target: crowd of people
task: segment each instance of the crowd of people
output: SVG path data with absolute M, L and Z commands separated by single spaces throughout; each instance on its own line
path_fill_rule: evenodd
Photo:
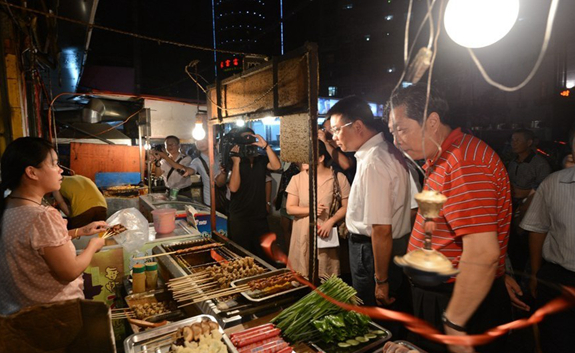
M 317 191 L 317 234 L 322 238 L 337 237 L 339 246 L 320 247 L 317 254 L 319 274 L 348 276 L 364 304 L 412 313 L 449 335 L 478 334 L 512 320 L 512 306 L 525 311 L 536 309 L 560 294 L 560 290 L 545 283 L 575 286 L 575 205 L 574 130 L 569 137 L 572 154 L 564 160 L 565 169 L 552 173 L 545 159 L 534 151 L 534 134 L 528 130 L 516 130 L 510 142 L 516 157 L 505 165 L 492 148 L 475 136 L 451 125 L 449 104 L 436 89 L 414 85 L 395 92 L 386 105 L 384 120 L 376 118 L 366 102 L 356 97 L 344 98 L 331 108 L 318 135 Z M 65 184 L 80 185 L 84 180 L 62 178 L 56 154 L 49 143 L 37 138 L 21 138 L 9 145 L 2 157 L 2 191 L 10 194 L 0 202 L 1 221 L 0 260 L 7 270 L 0 273 L 0 315 L 10 314 L 30 305 L 82 296 L 81 274 L 95 252 L 103 246 L 103 240 L 95 237 L 80 255 L 76 254 L 71 238 L 97 233 L 107 226 L 99 220 L 76 228 L 74 219 L 102 211 L 79 206 L 64 188 Z M 267 219 L 271 205 L 270 171 L 283 171 L 279 191 L 274 203 L 282 216 L 282 228 L 288 235 L 290 267 L 303 274 L 309 273 L 310 209 L 308 164 L 283 165 L 267 141 L 248 127 L 232 131 L 251 148 L 234 144 L 230 151 L 230 161 L 210 165 L 208 142 L 196 141 L 199 157 L 193 159 L 181 151 L 180 140 L 172 135 L 165 139 L 166 152 L 154 151 L 150 154 L 158 176 L 162 176 L 167 186 L 189 196 L 191 174 L 199 174 L 203 183 L 202 201 L 211 205 L 210 168 L 215 180 L 216 200 L 228 217 L 228 237 L 250 252 L 263 257 L 259 238 L 271 231 Z M 460 272 L 438 287 L 412 282 L 392 259 L 425 246 L 424 216 L 418 213 L 414 195 L 423 189 L 440 192 L 448 198 L 435 222 L 432 247 L 447 257 Z M 570 346 L 570 333 L 575 333 L 573 309 L 545 319 L 539 326 L 544 352 L 565 352 Z M 505 352 L 505 336 L 478 347 L 441 345 L 410 334 L 407 338 L 430 352 Z M 68 226 L 57 210 L 41 203 L 47 192 L 72 201 Z M 406 334 L 398 324 L 386 323 L 399 338 Z M 424 174 L 418 174 L 414 161 L 422 161 Z

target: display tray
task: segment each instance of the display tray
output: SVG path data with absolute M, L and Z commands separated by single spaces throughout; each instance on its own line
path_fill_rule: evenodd
M 339 347 L 337 343 L 326 343 L 320 340 L 320 339 L 310 342 L 311 346 L 326 353 L 360 353 L 369 352 L 378 347 L 382 347 L 384 343 L 390 339 L 392 335 L 390 331 L 380 326 L 373 322 L 371 322 L 369 327 L 370 332 L 377 331 L 383 331 L 385 334 L 378 334 L 376 338 L 368 341 L 364 343 L 359 342 L 359 344 L 355 346 L 351 346 L 346 348 Z
M 255 302 L 260 302 L 286 295 L 287 294 L 300 291 L 303 292 L 309 287 L 300 284 L 300 286 L 296 287 L 292 286 L 292 288 L 264 296 L 258 296 L 257 292 L 251 291 L 245 291 L 241 292 L 242 296 L 243 296 L 250 301 Z M 269 277 L 290 272 L 290 270 L 285 268 L 249 277 L 237 280 L 230 283 L 231 287 L 238 287 L 246 284 L 251 281 Z
M 394 343 L 405 347 L 411 350 L 421 353 L 427 353 L 427 352 L 413 344 L 407 341 L 399 340 L 398 341 L 394 341 Z
M 149 315 L 140 318 L 140 319 L 154 323 L 166 320 L 172 321 L 184 318 L 184 314 L 181 310 L 177 308 L 177 305 L 173 299 L 171 294 L 166 288 L 140 293 L 132 294 L 125 297 L 128 308 L 135 312 L 137 305 L 143 306 L 147 304 L 150 307 L 152 304 L 161 302 L 166 303 L 165 307 L 170 311 L 162 313 Z
M 165 353 L 170 352 L 172 341 L 170 340 L 156 340 L 159 338 L 174 333 L 179 329 L 185 326 L 189 326 L 195 323 L 201 322 L 202 318 L 206 317 L 213 321 L 218 322 L 213 316 L 207 315 L 199 315 L 194 317 L 186 319 L 153 329 L 131 335 L 124 342 L 124 349 L 126 353 Z M 220 326 L 218 330 L 222 335 L 222 339 L 228 349 L 228 352 L 236 353 L 238 352 Z

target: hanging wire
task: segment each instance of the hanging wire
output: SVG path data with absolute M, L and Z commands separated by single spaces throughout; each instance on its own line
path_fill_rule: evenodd
M 525 80 L 517 86 L 509 87 L 494 81 L 488 74 L 472 50 L 468 47 L 468 51 L 470 55 L 486 82 L 495 87 L 503 91 L 510 92 L 516 91 L 524 87 L 535 75 L 547 51 L 550 40 L 553 25 L 559 2 L 559 0 L 552 0 L 550 7 L 546 28 L 542 47 L 538 58 L 532 70 Z
M 268 58 L 265 55 L 242 52 L 220 49 L 206 47 L 167 40 L 126 31 L 116 29 L 70 18 L 43 11 L 37 10 L 22 6 L 17 5 L 1 0 L 0 3 L 10 7 L 37 14 L 44 16 L 48 18 L 53 18 L 64 21 L 84 26 L 90 29 L 94 28 L 119 34 L 130 36 L 136 38 L 155 42 L 159 44 L 167 44 L 187 48 L 200 50 L 204 51 L 224 53 L 235 55 L 248 55 L 262 58 Z

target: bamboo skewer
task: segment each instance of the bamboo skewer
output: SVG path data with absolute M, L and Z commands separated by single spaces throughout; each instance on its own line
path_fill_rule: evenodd
M 243 291 L 249 289 L 249 286 L 245 285 L 247 286 L 242 286 L 234 288 L 226 288 L 207 292 L 203 293 L 199 293 L 185 292 L 179 293 L 179 297 L 178 295 L 177 299 L 175 294 L 174 297 L 177 301 L 192 300 L 199 299 L 197 298 L 211 297 L 215 296 L 214 299 L 221 296 L 225 296 L 229 295 L 228 292 L 235 292 L 229 294 L 235 294 Z
M 198 253 L 218 248 L 224 245 L 222 244 L 211 243 L 211 244 L 215 244 L 210 247 L 201 249 L 193 250 L 188 251 L 190 252 L 182 252 L 183 249 L 178 250 L 164 253 L 145 256 L 134 258 L 134 260 L 141 260 L 163 256 L 175 254 L 179 253 L 184 254 L 194 253 Z
M 231 288 L 228 292 L 224 292 L 216 294 L 206 296 L 202 296 L 194 298 L 186 299 L 187 300 L 193 300 L 189 303 L 183 304 L 178 306 L 178 308 L 180 308 L 191 305 L 195 304 L 208 300 L 239 293 L 245 290 L 245 288 L 241 288 L 240 287 L 236 288 Z

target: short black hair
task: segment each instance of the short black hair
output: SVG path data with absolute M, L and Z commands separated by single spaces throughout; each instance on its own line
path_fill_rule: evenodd
M 340 100 L 332 107 L 328 110 L 326 119 L 330 119 L 334 115 L 340 115 L 349 122 L 354 122 L 358 120 L 360 121 L 371 130 L 379 132 L 383 131 L 383 121 L 375 118 L 368 103 L 364 100 L 356 96 L 350 96 Z
M 180 144 L 180 139 L 177 137 L 173 135 L 170 135 L 166 137 L 165 140 L 166 142 L 168 139 L 172 139 L 176 141 L 179 146 Z
M 425 107 L 427 96 L 427 83 L 419 83 L 396 91 L 387 103 L 384 110 L 384 118 L 389 121 L 391 109 L 405 106 L 407 117 L 418 122 L 421 126 L 423 124 Z M 439 115 L 441 123 L 447 125 L 451 125 L 448 119 L 449 109 L 449 105 L 444 97 L 443 93 L 435 87 L 431 86 L 427 111 L 427 116 L 435 111 Z
M 533 131 L 528 129 L 522 128 L 514 131 L 513 134 L 514 134 L 518 133 L 523 135 L 524 136 L 526 140 L 530 140 L 534 141 L 535 139 L 535 135 Z
M 318 159 L 320 156 L 324 156 L 323 165 L 325 167 L 330 167 L 332 164 L 332 158 L 327 149 L 323 141 L 319 140 L 318 141 Z

